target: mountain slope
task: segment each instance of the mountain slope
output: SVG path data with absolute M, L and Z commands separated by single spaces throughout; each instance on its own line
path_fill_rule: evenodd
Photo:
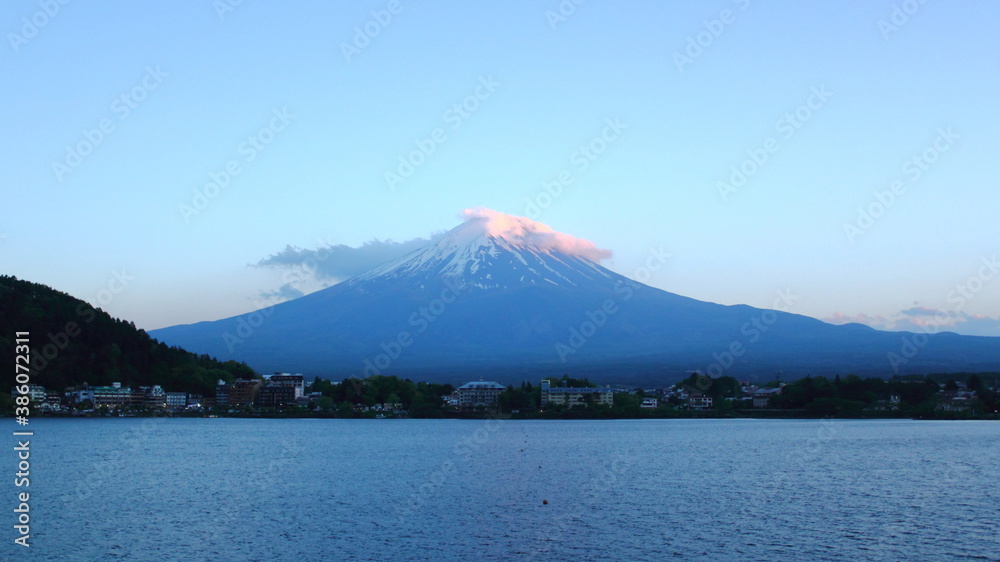
M 674 380 L 695 369 L 734 376 L 770 378 L 776 370 L 790 378 L 807 374 L 855 373 L 873 375 L 895 375 L 890 353 L 899 356 L 898 373 L 995 369 L 1000 358 L 1000 339 L 940 334 L 928 339 L 913 357 L 907 357 L 906 333 L 881 332 L 859 325 L 836 326 L 796 314 L 703 302 L 643 285 L 601 267 L 594 261 L 608 255 L 588 242 L 561 234 L 530 220 L 491 212 L 475 214 L 432 245 L 327 289 L 249 315 L 154 331 L 157 338 L 202 352 L 246 361 L 260 370 L 298 371 L 330 377 L 384 373 L 454 382 L 482 376 L 508 381 L 569 373 L 607 382 Z
M 221 362 L 209 357 L 201 356 L 158 342 L 129 322 L 117 319 L 83 301 L 44 285 L 21 280 L 10 276 L 0 276 L 0 349 L 14 351 L 14 330 L 30 332 L 31 363 L 32 369 L 31 382 L 55 390 L 86 382 L 95 385 L 106 385 L 116 381 L 128 386 L 161 384 L 170 390 L 213 395 L 216 381 L 255 374 L 248 366 L 232 362 Z

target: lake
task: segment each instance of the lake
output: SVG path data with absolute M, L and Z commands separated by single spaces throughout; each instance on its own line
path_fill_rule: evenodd
M 874 420 L 620 420 L 616 421 L 212 419 L 36 419 L 31 420 L 31 549 L 15 546 L 10 525 L 0 555 L 15 560 L 594 560 L 1000 560 L 1000 423 Z M 9 447 L 2 461 L 8 476 L 5 526 L 14 523 L 16 459 Z

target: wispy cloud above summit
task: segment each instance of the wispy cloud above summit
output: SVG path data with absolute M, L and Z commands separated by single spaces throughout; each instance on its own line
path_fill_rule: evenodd
M 466 222 L 476 221 L 482 224 L 485 234 L 502 237 L 510 242 L 528 245 L 543 249 L 552 249 L 568 255 L 581 257 L 596 262 L 612 258 L 612 251 L 598 248 L 593 242 L 567 234 L 554 231 L 550 226 L 528 218 L 511 215 L 483 207 L 463 209 L 461 216 Z

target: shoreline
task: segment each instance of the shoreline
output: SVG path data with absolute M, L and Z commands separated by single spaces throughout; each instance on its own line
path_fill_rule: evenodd
M 924 416 L 893 415 L 833 416 L 808 415 L 802 410 L 789 410 L 783 414 L 766 413 L 728 412 L 723 414 L 679 412 L 675 415 L 625 416 L 599 416 L 571 415 L 564 412 L 550 415 L 540 414 L 531 415 L 490 412 L 462 412 L 433 417 L 420 417 L 405 415 L 387 415 L 382 417 L 365 415 L 347 417 L 331 415 L 303 415 L 299 413 L 229 413 L 177 414 L 161 412 L 133 413 L 126 415 L 78 414 L 60 413 L 34 413 L 32 418 L 107 419 L 140 418 L 175 418 L 208 419 L 236 418 L 245 419 L 330 419 L 353 420 L 480 420 L 489 419 L 527 421 L 587 420 L 592 421 L 691 419 L 766 420 L 886 420 L 939 421 L 1000 421 L 1000 415 L 946 415 Z M 9 418 L 14 417 L 5 415 L 0 417 Z

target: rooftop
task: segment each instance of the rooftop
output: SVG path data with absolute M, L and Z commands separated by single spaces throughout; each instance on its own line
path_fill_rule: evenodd
M 502 390 L 507 388 L 505 386 L 493 381 L 476 381 L 474 382 L 469 382 L 459 387 L 459 389 L 498 389 Z

